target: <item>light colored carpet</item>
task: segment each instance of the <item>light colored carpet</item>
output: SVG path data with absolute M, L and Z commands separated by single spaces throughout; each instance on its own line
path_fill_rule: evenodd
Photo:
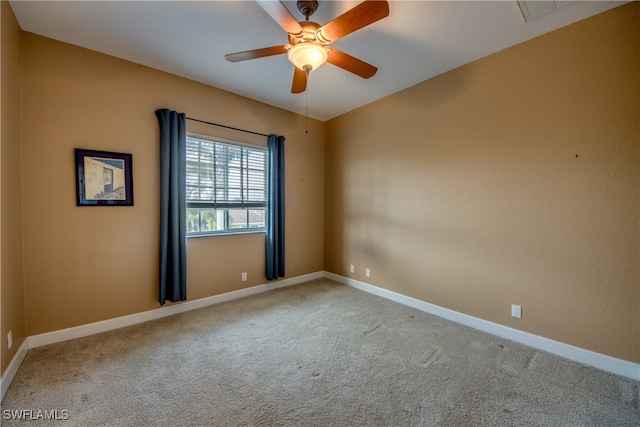
M 318 280 L 118 330 L 30 350 L 3 401 L 2 410 L 67 410 L 68 421 L 30 421 L 35 425 L 96 426 L 528 426 L 640 426 L 639 383 L 574 363 L 327 280 Z M 3 425 L 22 425 L 26 422 L 3 420 Z

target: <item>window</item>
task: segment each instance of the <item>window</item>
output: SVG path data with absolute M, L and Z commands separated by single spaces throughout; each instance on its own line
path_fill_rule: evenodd
M 186 157 L 186 184 L 187 234 L 191 236 L 253 231 L 265 231 L 267 198 L 267 150 L 262 148 L 187 136 Z

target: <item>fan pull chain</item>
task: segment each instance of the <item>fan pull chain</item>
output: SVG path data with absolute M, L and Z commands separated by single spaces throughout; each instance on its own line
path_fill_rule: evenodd
M 307 87 L 305 91 L 305 134 L 308 134 L 308 92 L 309 88 L 307 84 Z M 307 82 L 309 79 L 308 80 L 309 75 L 309 72 L 307 72 Z

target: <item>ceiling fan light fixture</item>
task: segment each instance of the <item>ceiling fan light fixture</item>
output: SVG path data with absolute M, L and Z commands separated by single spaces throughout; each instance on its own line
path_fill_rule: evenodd
M 317 44 L 309 42 L 302 42 L 295 45 L 290 48 L 287 55 L 289 60 L 293 65 L 302 70 L 308 72 L 316 69 L 326 62 L 328 57 L 327 48 Z

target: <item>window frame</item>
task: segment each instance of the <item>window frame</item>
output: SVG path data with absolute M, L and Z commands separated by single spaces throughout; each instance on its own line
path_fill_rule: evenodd
M 189 201 L 185 193 L 185 217 L 188 209 L 198 209 L 199 215 L 198 223 L 200 228 L 200 216 L 203 210 L 224 211 L 225 228 L 221 230 L 189 231 L 185 230 L 187 238 L 241 234 L 266 233 L 266 218 L 268 206 L 268 199 L 269 195 L 268 184 L 269 155 L 267 147 L 243 142 L 194 133 L 188 132 L 186 136 L 187 144 L 189 139 L 193 139 L 226 145 L 260 151 L 264 152 L 264 202 L 246 201 L 240 201 L 236 203 L 226 203 L 222 202 L 223 207 L 219 207 L 220 202 L 212 201 Z M 247 217 L 247 228 L 229 228 L 229 211 L 234 210 L 245 210 Z M 264 227 L 248 227 L 249 223 L 249 211 L 253 209 L 264 211 Z M 248 169 L 241 165 L 240 170 L 240 175 L 244 177 L 244 171 Z M 185 168 L 185 188 L 187 174 Z M 189 162 L 188 161 L 185 153 L 185 162 Z M 241 187 L 241 194 L 244 188 Z

